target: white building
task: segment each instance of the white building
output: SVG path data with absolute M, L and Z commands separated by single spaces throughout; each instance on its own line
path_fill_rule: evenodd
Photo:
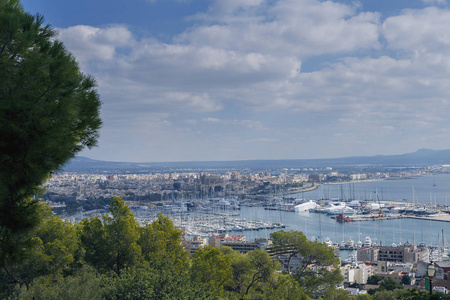
M 366 264 L 358 262 L 354 262 L 353 264 L 349 265 L 347 265 L 341 268 L 341 272 L 344 278 L 344 282 L 354 283 L 361 284 L 366 284 L 368 279 L 368 277 L 372 275 L 372 266 L 367 266 Z

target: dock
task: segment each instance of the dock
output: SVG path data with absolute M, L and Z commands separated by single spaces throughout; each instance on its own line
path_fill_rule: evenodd
M 378 221 L 396 219 L 414 219 L 425 220 L 443 222 L 450 222 L 450 215 L 448 214 L 443 214 L 428 216 L 418 216 L 399 214 L 395 214 L 397 215 L 388 215 L 377 217 L 360 215 L 356 216 L 348 215 L 348 216 L 352 221 L 350 222 L 365 221 Z M 336 219 L 336 216 L 332 216 L 331 219 Z
M 400 219 L 406 218 L 409 216 L 398 214 L 394 214 L 396 215 L 375 216 L 365 215 L 347 215 L 347 217 L 353 221 L 349 221 L 351 222 L 364 221 L 379 221 L 383 220 Z M 332 216 L 331 218 L 336 220 L 336 216 Z
M 450 215 L 448 214 L 437 214 L 439 215 L 425 216 L 413 216 L 409 215 L 405 216 L 406 218 L 415 219 L 426 220 L 444 222 L 450 222 Z

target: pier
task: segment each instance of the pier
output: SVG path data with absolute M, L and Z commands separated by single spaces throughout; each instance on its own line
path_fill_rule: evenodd
M 408 218 L 408 216 L 398 214 L 396 215 L 388 215 L 380 216 L 360 215 L 348 215 L 347 217 L 352 220 L 349 222 L 364 221 L 379 221 L 384 220 L 397 219 Z M 333 216 L 330 218 L 335 219 L 336 219 L 337 216 Z
M 375 216 L 353 215 L 347 215 L 349 216 L 347 217 L 351 219 L 351 222 L 364 221 L 378 221 L 396 219 L 414 219 L 425 220 L 441 222 L 450 222 L 450 216 L 449 214 L 445 214 L 422 216 L 418 216 L 402 214 L 397 214 L 395 215 L 389 215 L 379 216 L 373 217 Z M 336 220 L 336 216 L 332 216 L 331 218 Z
M 407 215 L 409 216 L 404 216 L 405 218 L 416 219 L 433 221 L 446 222 L 450 222 L 450 215 L 448 214 L 438 214 L 440 215 L 424 216 L 413 216 Z

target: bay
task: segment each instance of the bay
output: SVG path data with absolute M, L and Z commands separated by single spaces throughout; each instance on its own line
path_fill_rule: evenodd
M 450 174 L 440 174 L 438 175 L 428 175 L 410 179 L 382 180 L 366 181 L 338 184 L 328 184 L 319 186 L 316 190 L 292 195 L 297 198 L 312 199 L 318 199 L 323 197 L 334 198 L 369 200 L 377 200 L 377 194 L 379 200 L 403 201 L 429 203 L 431 198 L 433 203 L 445 204 L 449 204 L 450 188 Z
M 284 230 L 295 230 L 302 231 L 309 239 L 318 239 L 323 241 L 328 237 L 334 242 L 340 243 L 351 238 L 355 243 L 360 240 L 364 242 L 366 236 L 371 237 L 372 241 L 378 244 L 388 245 L 408 242 L 418 244 L 423 242 L 429 245 L 439 245 L 442 239 L 442 230 L 446 241 L 450 239 L 450 222 L 442 222 L 425 220 L 405 219 L 384 220 L 338 223 L 328 215 L 310 212 L 291 212 L 266 210 L 262 207 L 244 207 L 240 211 L 240 217 L 249 220 L 260 220 L 266 222 L 282 222 L 287 226 Z M 339 198 L 342 189 L 355 194 L 356 199 L 364 200 L 364 193 L 372 195 L 375 191 L 381 200 L 405 200 L 409 202 L 413 202 L 413 188 L 415 202 L 425 202 L 430 201 L 430 194 L 433 202 L 446 204 L 450 177 L 449 173 L 442 175 L 425 176 L 412 179 L 357 182 L 353 184 L 351 188 L 346 184 L 323 185 L 316 190 L 306 193 L 294 195 L 294 197 L 306 199 L 317 199 L 322 197 L 325 190 L 333 198 Z M 246 236 L 247 241 L 259 237 L 270 238 L 270 233 L 277 230 L 266 229 L 257 231 L 250 231 L 228 232 L 229 234 Z
M 360 239 L 363 243 L 366 236 L 371 237 L 372 241 L 378 244 L 388 245 L 408 242 L 417 244 L 423 242 L 427 244 L 439 245 L 442 229 L 446 240 L 450 239 L 450 222 L 441 222 L 424 220 L 408 219 L 398 219 L 378 221 L 368 221 L 341 223 L 337 222 L 329 216 L 324 214 L 309 212 L 291 212 L 266 210 L 262 207 L 242 207 L 240 211 L 240 217 L 249 220 L 258 220 L 276 222 L 283 222 L 286 226 L 285 230 L 295 230 L 302 231 L 309 239 L 322 239 L 323 241 L 328 237 L 334 242 L 340 243 L 351 238 L 356 242 Z M 244 235 L 248 241 L 258 237 L 264 237 L 269 238 L 271 233 L 279 229 L 263 229 L 265 230 L 253 231 L 249 230 L 236 232 L 232 231 L 227 233 L 234 235 Z

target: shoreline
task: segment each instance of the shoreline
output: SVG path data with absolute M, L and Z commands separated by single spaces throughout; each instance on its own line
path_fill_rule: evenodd
M 287 195 L 298 194 L 305 192 L 308 192 L 313 191 L 317 189 L 321 186 L 330 185 L 346 184 L 362 182 L 380 181 L 387 180 L 385 179 L 368 179 L 366 180 L 360 180 L 341 182 L 319 183 L 314 183 L 314 186 L 303 189 L 304 188 L 295 188 L 295 190 L 290 190 L 287 194 Z
M 314 186 L 306 188 L 293 188 L 296 190 L 292 190 L 288 191 L 287 195 L 297 194 L 305 192 L 309 192 L 317 189 L 322 184 L 315 184 Z
M 417 179 L 419 178 L 428 175 L 418 175 L 418 176 L 411 177 L 413 176 L 405 177 L 386 178 L 370 179 L 356 180 L 340 182 L 314 183 L 316 184 L 312 187 L 307 188 L 303 189 L 297 187 L 295 191 L 289 191 L 286 195 L 299 194 L 303 192 L 309 192 L 318 189 L 320 186 L 333 185 L 347 184 L 358 183 L 370 182 L 379 181 L 387 181 L 408 180 Z M 401 201 L 397 200 L 395 201 L 404 202 L 402 201 Z M 389 200 L 383 200 L 386 201 L 391 201 Z M 408 203 L 408 201 L 404 201 L 405 202 Z M 430 174 L 431 176 L 434 174 Z

